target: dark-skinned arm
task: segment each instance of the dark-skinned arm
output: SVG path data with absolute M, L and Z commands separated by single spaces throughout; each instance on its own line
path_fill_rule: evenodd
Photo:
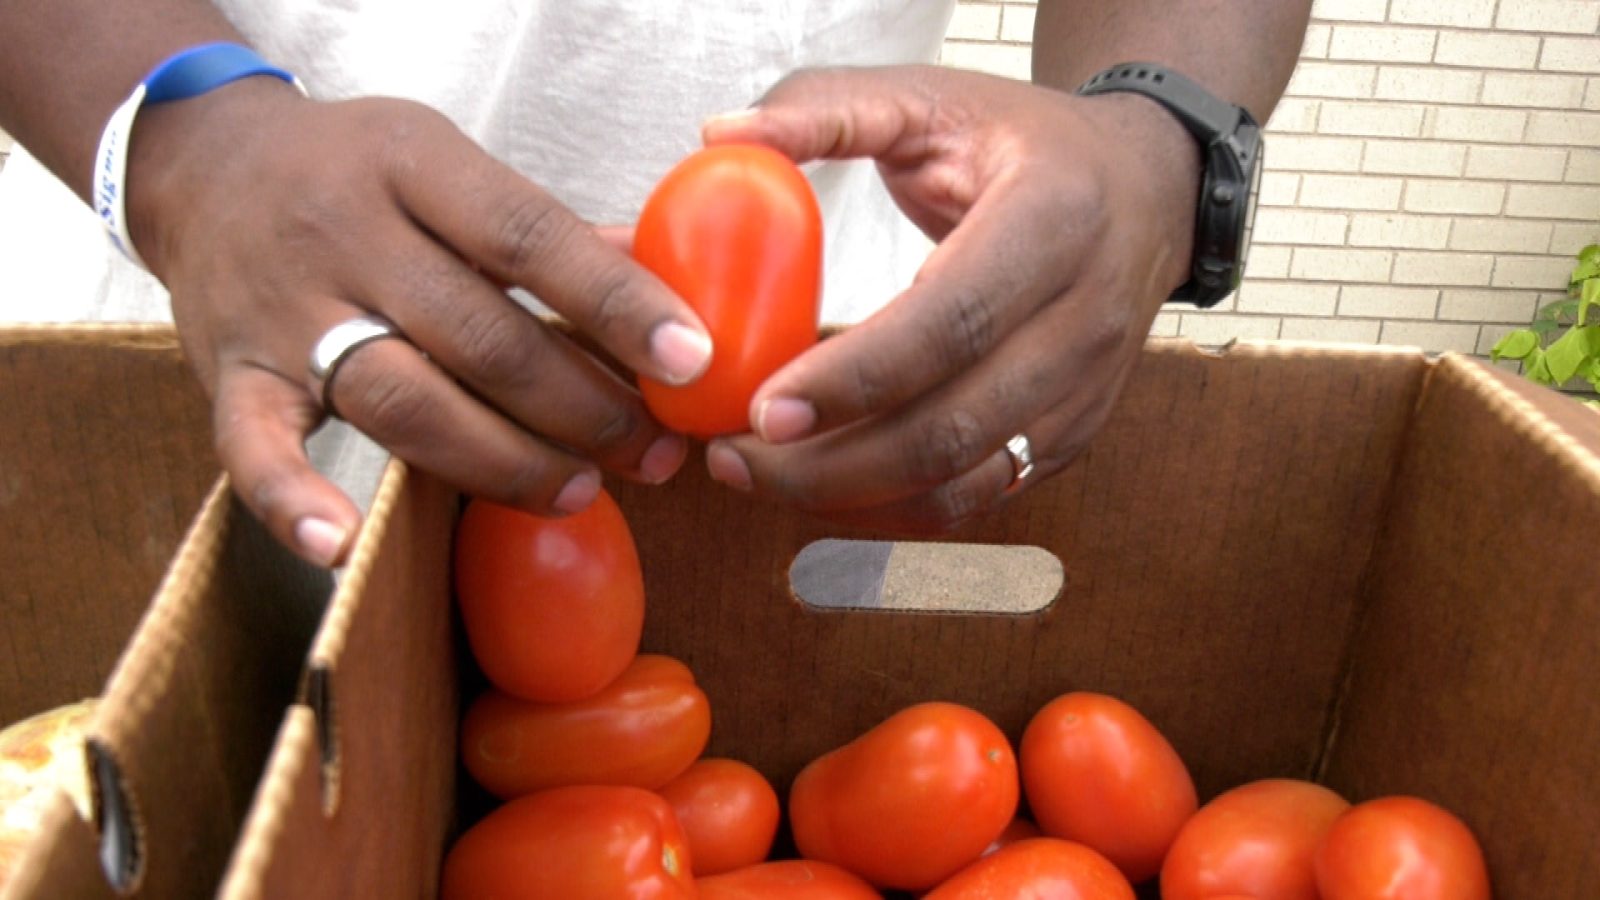
M 711 348 L 703 327 L 681 299 L 630 259 L 624 246 L 581 221 L 548 193 L 491 157 L 439 113 L 412 101 L 384 98 L 316 102 L 279 79 L 252 76 L 186 100 L 145 106 L 129 136 L 126 206 L 134 246 L 171 295 L 174 321 L 190 363 L 213 401 L 216 449 L 236 491 L 281 541 L 316 564 L 335 565 L 347 552 L 360 517 L 355 505 L 309 464 L 303 441 L 330 411 L 307 363 L 317 339 L 338 323 L 369 313 L 388 319 L 403 338 L 365 343 L 338 369 L 326 395 L 341 416 L 397 455 L 475 495 L 537 513 L 576 513 L 597 495 L 602 470 L 649 483 L 669 478 L 686 456 L 687 441 L 653 421 L 630 384 L 507 297 L 502 285 L 524 286 L 627 366 L 670 382 L 689 381 L 705 368 Z M 210 3 L 180 0 L 116 3 L 0 0 L 0 125 L 85 199 L 89 194 L 94 154 L 108 118 L 156 64 L 182 48 L 241 37 Z

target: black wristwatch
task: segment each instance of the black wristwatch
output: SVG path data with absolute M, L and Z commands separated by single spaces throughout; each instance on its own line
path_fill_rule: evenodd
M 1183 75 L 1155 64 L 1127 63 L 1111 67 L 1090 78 L 1076 92 L 1084 96 L 1123 90 L 1142 94 L 1165 106 L 1199 142 L 1205 159 L 1194 236 L 1194 252 L 1190 279 L 1171 296 L 1170 302 L 1187 302 L 1203 308 L 1214 306 L 1237 288 L 1243 272 L 1261 179 L 1263 143 L 1259 125 L 1244 108 L 1219 99 Z

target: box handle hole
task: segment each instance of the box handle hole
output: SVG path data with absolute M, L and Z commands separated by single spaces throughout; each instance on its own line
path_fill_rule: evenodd
M 95 825 L 99 833 L 99 853 L 103 872 L 111 887 L 119 894 L 128 895 L 135 891 L 142 877 L 144 859 L 143 836 L 135 804 L 127 788 L 119 766 L 108 748 L 98 740 L 90 739 L 85 745 L 91 777 Z
M 331 673 L 325 665 L 318 664 L 311 668 L 307 684 L 306 701 L 314 716 L 320 763 L 323 814 L 330 817 L 336 813 L 339 803 L 341 774 L 337 719 Z
M 904 542 L 822 539 L 803 548 L 790 567 L 790 585 L 795 595 L 809 605 L 824 609 L 885 609 L 1026 614 L 1046 609 L 1060 596 L 1064 583 L 1064 568 L 1057 556 L 1038 546 L 923 542 Z

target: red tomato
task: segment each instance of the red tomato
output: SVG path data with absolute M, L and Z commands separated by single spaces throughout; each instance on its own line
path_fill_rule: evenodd
M 655 790 L 686 770 L 705 749 L 711 726 L 709 703 L 685 664 L 667 656 L 640 654 L 616 680 L 591 697 L 565 704 L 532 703 L 492 690 L 477 698 L 464 716 L 461 729 L 461 753 L 466 770 L 492 794 L 505 798 L 563 785 L 584 784 L 630 785 Z
M 1210 900 L 1220 895 L 1240 894 L 1260 900 L 1318 900 L 1312 867 L 1314 851 L 1333 822 L 1350 804 L 1324 787 L 1304 781 L 1273 779 L 1251 783 L 1221 794 L 1199 810 L 1181 829 L 1161 870 L 1162 900 Z
M 455 533 L 454 580 L 465 628 L 475 658 L 492 683 L 507 694 L 544 703 L 570 702 L 592 695 L 618 677 L 637 653 L 643 625 L 644 597 L 641 569 L 629 526 L 614 501 L 603 490 L 587 510 L 564 518 L 543 518 L 478 499 L 469 502 Z
M 759 864 L 696 880 L 700 900 L 881 900 L 881 895 L 867 883 L 845 869 L 828 863 L 811 860 L 785 860 Z
M 822 223 L 815 195 L 800 169 L 780 153 L 762 146 L 733 144 L 708 147 L 693 154 L 669 172 L 647 200 L 634 231 L 633 256 L 687 301 L 710 331 L 714 355 L 706 372 L 692 384 L 675 388 L 646 378 L 639 382 L 648 409 L 666 426 L 701 437 L 749 430 L 751 397 L 770 374 L 817 342 L 822 264 Z
M 1097 852 L 1079 843 L 1046 837 L 1023 840 L 1005 847 L 969 865 L 927 894 L 923 900 L 1135 900 L 1132 887 L 1116 866 Z
M 1134 708 L 1116 698 L 1077 691 L 1057 697 L 1037 712 L 1023 733 L 1018 752 L 1023 789 L 1030 809 L 1044 834 L 1082 843 L 1110 859 L 1132 882 L 1142 882 L 1156 875 L 1175 835 L 1197 808 L 1196 790 L 1185 764 L 1160 732 Z
M 1451 813 L 1429 802 L 1413 797 L 1396 796 L 1377 799 L 1355 805 L 1336 820 L 1317 851 L 1315 859 L 1316 884 L 1323 900 L 1489 900 L 1489 879 L 1483 854 L 1470 829 Z
M 801 856 L 837 863 L 879 887 L 918 890 L 933 886 L 982 854 L 1015 816 L 1019 790 L 1015 756 L 1003 732 L 979 712 L 956 704 L 935 702 L 906 707 L 848 744 L 820 756 L 802 769 L 791 787 L 789 812 L 793 835 Z
M 780 820 L 779 800 L 775 789 L 761 773 L 747 764 L 733 759 L 709 758 L 700 760 L 658 790 L 672 807 L 687 836 L 694 860 L 696 876 L 714 875 L 757 864 L 766 859 L 771 849 Z
M 696 896 L 686 840 L 665 800 L 651 792 L 634 787 L 586 785 L 558 788 L 509 801 L 458 838 L 443 863 L 441 900 L 591 900 L 689 898 Z

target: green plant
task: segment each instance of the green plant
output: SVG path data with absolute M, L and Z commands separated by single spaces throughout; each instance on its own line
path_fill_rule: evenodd
M 1600 304 L 1600 245 L 1590 244 L 1577 253 L 1577 263 L 1570 275 L 1566 298 L 1546 305 L 1539 310 L 1530 328 L 1514 330 L 1497 342 L 1491 350 L 1492 359 L 1521 360 L 1525 377 L 1540 384 L 1559 386 L 1576 377 L 1584 378 L 1600 392 L 1600 324 L 1590 324 L 1592 308 Z

